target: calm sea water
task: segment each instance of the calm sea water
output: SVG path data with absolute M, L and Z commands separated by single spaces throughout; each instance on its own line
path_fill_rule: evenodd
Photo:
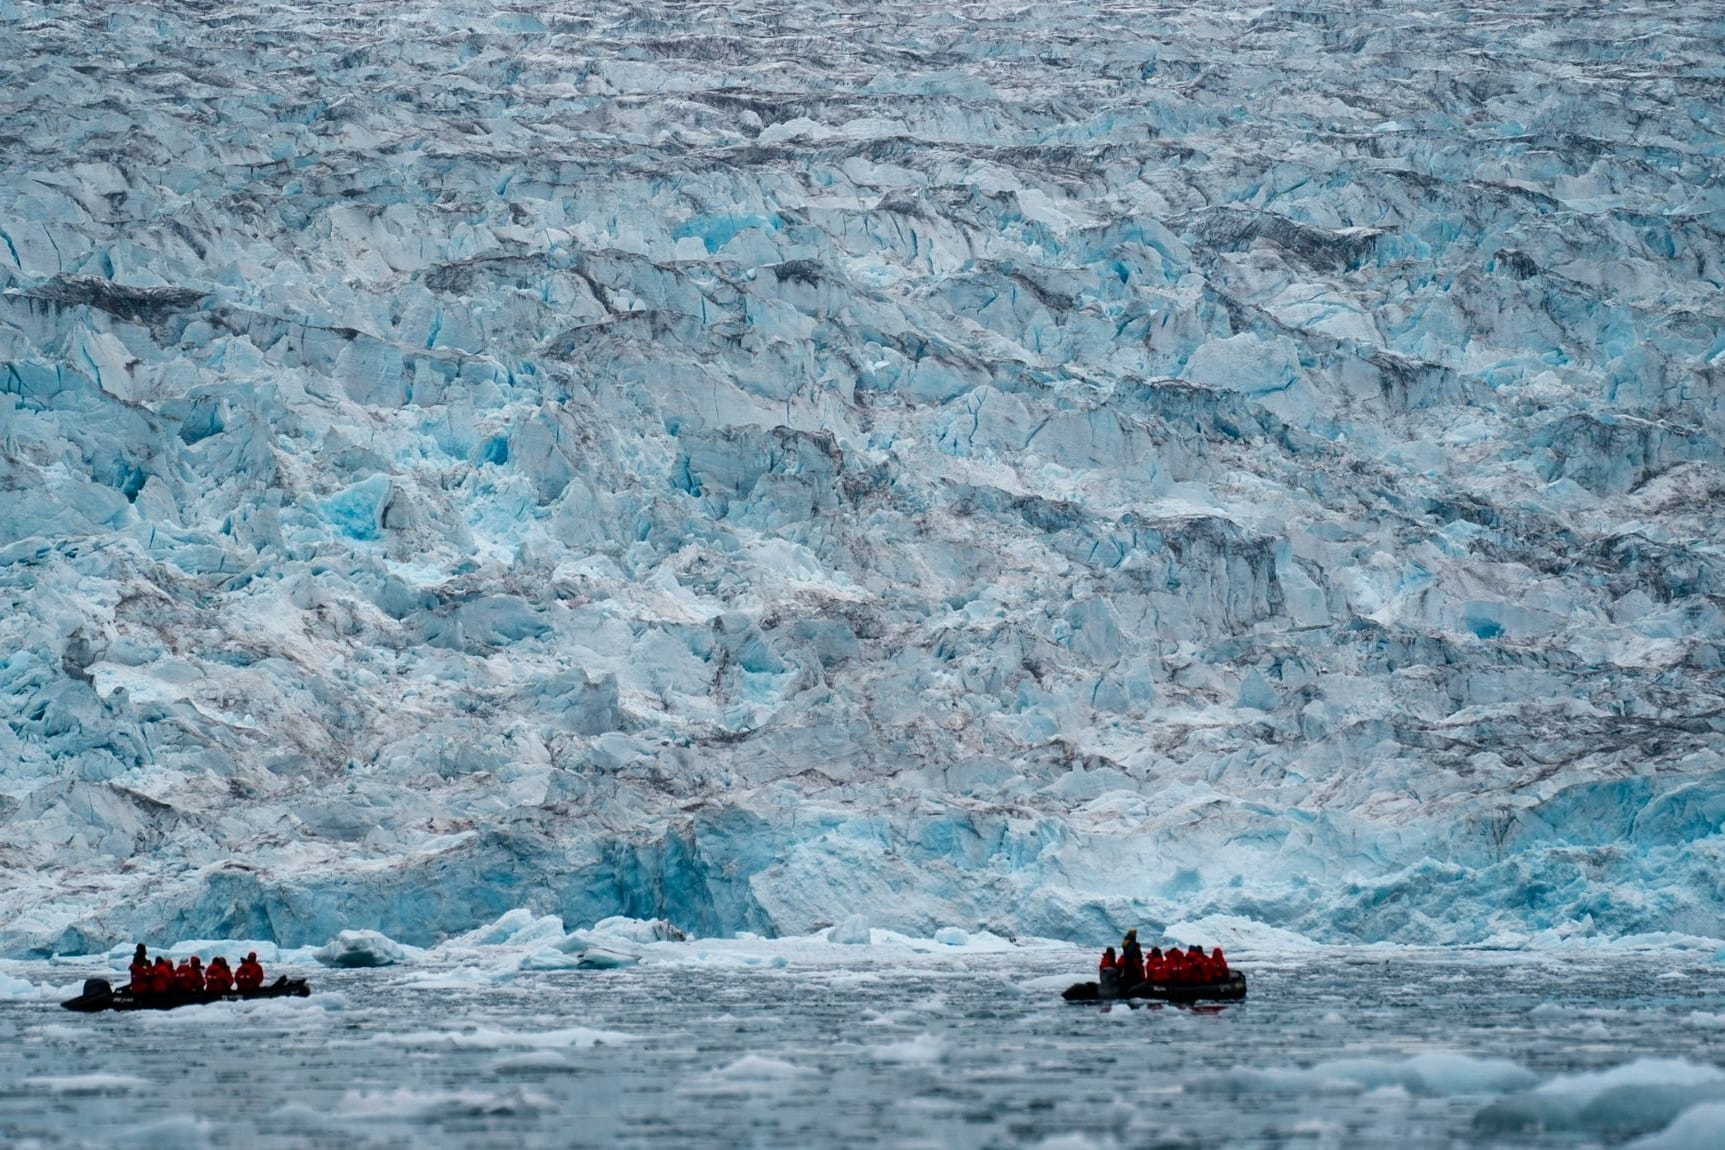
M 167 1014 L 77 1016 L 48 1003 L 0 1002 L 0 1144 L 56 1146 L 701 1147 L 1310 1146 L 1314 1147 L 1613 1146 L 1662 1128 L 1687 1106 L 1725 1095 L 1725 964 L 1659 956 L 1607 961 L 1353 953 L 1247 965 L 1250 1001 L 1215 1010 L 1102 1008 L 1065 1004 L 1047 983 L 1080 976 L 1088 955 L 1039 953 L 870 967 L 754 969 L 654 966 L 607 972 L 526 974 L 502 985 L 466 984 L 465 972 L 450 972 L 442 988 L 410 987 L 424 972 L 310 972 L 319 993 L 307 1000 L 187 1009 Z M 74 973 L 60 967 L 42 979 L 64 983 Z

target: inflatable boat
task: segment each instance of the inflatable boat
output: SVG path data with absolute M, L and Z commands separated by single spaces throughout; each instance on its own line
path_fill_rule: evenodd
M 1121 991 L 1116 990 L 1105 994 L 1099 983 L 1093 981 L 1074 984 L 1063 992 L 1063 998 L 1070 1002 L 1090 1002 L 1123 1000 L 1132 1001 L 1143 1000 L 1169 1002 L 1178 1004 L 1209 1001 L 1237 1001 L 1245 998 L 1247 989 L 1244 974 L 1233 970 L 1226 979 L 1203 983 L 1178 983 L 1164 984 L 1144 982 Z
M 306 980 L 282 977 L 273 983 L 250 992 L 233 991 L 225 992 L 175 990 L 160 993 L 134 994 L 128 986 L 114 990 L 107 980 L 99 978 L 86 979 L 81 994 L 60 1004 L 66 1009 L 79 1012 L 147 1010 L 164 1010 L 191 1005 L 200 1005 L 226 1001 L 246 1001 L 271 998 L 308 996 L 310 992 Z

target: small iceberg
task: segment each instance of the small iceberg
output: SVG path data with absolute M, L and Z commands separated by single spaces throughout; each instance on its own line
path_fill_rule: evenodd
M 374 930 L 343 930 L 325 945 L 314 952 L 316 960 L 327 966 L 342 968 L 371 968 L 402 964 L 410 960 L 409 948 Z
M 867 915 L 853 914 L 827 931 L 827 938 L 829 942 L 842 945 L 868 945 L 872 942 L 870 923 Z
M 600 920 L 592 929 L 591 934 L 626 940 L 635 943 L 674 942 L 686 941 L 688 935 L 665 919 L 642 920 L 625 916 L 613 916 Z
M 618 969 L 638 964 L 641 960 L 641 955 L 600 945 L 591 945 L 579 953 L 576 969 L 591 970 Z

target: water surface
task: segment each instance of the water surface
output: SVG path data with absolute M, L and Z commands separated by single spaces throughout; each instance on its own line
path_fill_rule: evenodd
M 1033 1145 L 1398 1147 L 1616 1145 L 1664 1126 L 1689 1104 L 1725 1098 L 1725 1076 L 1711 1066 L 1725 1022 L 1725 967 L 1682 957 L 1569 960 L 1363 952 L 1248 964 L 1251 999 L 1222 1009 L 1111 1009 L 1065 1004 L 1047 984 L 1079 973 L 1088 956 L 1045 952 L 822 967 L 651 965 L 621 971 L 527 974 L 493 985 L 465 971 L 402 971 L 311 972 L 318 993 L 309 999 L 142 1014 L 77 1016 L 47 1003 L 0 1002 L 0 1140 L 8 1145 L 634 1147 L 675 1145 L 995 1147 Z

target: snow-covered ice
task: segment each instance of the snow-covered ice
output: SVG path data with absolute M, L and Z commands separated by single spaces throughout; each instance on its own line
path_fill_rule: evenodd
M 296 954 L 368 930 L 392 941 L 329 954 L 405 961 L 411 978 L 491 990 L 579 954 L 636 956 L 658 938 L 567 940 L 615 915 L 699 936 L 1098 938 L 1173 924 L 1200 937 L 1584 950 L 1636 940 L 1718 948 L 1725 914 L 1725 566 L 1725 128 L 1718 111 L 1725 19 L 1720 3 L 1586 7 L 1540 0 L 1453 5 L 1307 0 L 1291 5 L 482 3 L 0 4 L 0 955 L 100 954 L 134 940 L 254 939 Z M 502 958 L 418 970 L 411 957 L 517 910 L 556 931 Z
M 400 964 L 409 960 L 410 950 L 375 930 L 344 930 L 333 939 L 314 952 L 317 960 L 329 966 L 355 968 L 376 967 Z

